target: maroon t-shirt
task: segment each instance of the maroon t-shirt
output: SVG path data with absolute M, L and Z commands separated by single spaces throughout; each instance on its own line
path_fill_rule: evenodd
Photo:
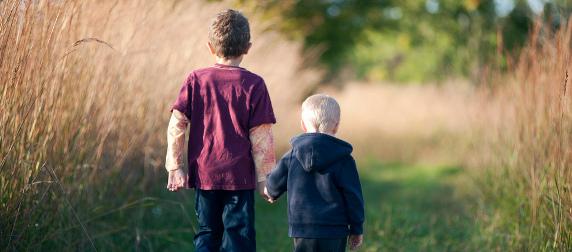
M 254 127 L 263 124 L 276 122 L 268 92 L 263 79 L 259 76 L 243 68 L 218 64 L 213 66 L 195 70 L 190 73 L 183 84 L 176 101 L 171 110 L 175 109 L 185 114 L 190 122 L 190 128 L 188 150 L 188 188 L 196 188 L 204 190 L 240 190 L 257 189 L 256 173 L 250 150 L 249 130 Z

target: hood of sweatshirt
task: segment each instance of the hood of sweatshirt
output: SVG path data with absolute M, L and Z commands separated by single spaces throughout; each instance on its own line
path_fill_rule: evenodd
M 330 166 L 341 159 L 351 154 L 354 148 L 348 143 L 335 137 L 321 133 L 305 133 L 293 137 L 290 141 L 290 145 L 294 148 L 296 157 L 302 165 L 304 170 L 308 172 L 319 171 Z

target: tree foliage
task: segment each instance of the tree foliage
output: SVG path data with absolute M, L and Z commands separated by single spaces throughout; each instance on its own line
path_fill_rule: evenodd
M 239 0 L 243 3 L 247 2 L 254 3 L 269 17 L 280 17 L 277 27 L 294 39 L 304 40 L 306 48 L 318 48 L 321 52 L 320 63 L 328 67 L 331 77 L 340 77 L 341 70 L 349 70 L 355 78 L 377 81 L 387 80 L 402 82 L 420 82 L 444 79 L 453 76 L 469 77 L 500 48 L 510 51 L 516 50 L 522 46 L 528 35 L 532 21 L 539 15 L 552 19 L 555 26 L 559 26 L 562 19 L 566 18 L 570 4 L 566 1 L 532 0 L 327 0 L 291 0 L 285 1 Z M 544 4 L 544 13 L 541 12 Z

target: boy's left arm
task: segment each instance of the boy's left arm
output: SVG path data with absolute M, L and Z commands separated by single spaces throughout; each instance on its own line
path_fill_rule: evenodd
M 272 129 L 272 123 L 267 124 L 263 124 L 252 128 L 249 132 L 249 137 L 251 144 L 251 150 L 256 170 L 259 191 L 262 198 L 267 201 L 271 200 L 264 192 L 266 176 L 275 168 L 275 157 L 273 136 Z

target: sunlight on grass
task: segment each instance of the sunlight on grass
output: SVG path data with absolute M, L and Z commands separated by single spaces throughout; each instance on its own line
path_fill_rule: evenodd
M 475 251 L 507 248 L 498 237 L 483 232 L 482 224 L 476 217 L 477 203 L 464 192 L 474 189 L 462 183 L 467 176 L 460 166 L 437 166 L 413 165 L 398 163 L 381 163 L 375 160 L 367 160 L 358 167 L 361 179 L 366 209 L 366 221 L 364 225 L 364 242 L 359 251 Z M 194 190 L 185 190 L 175 193 L 166 190 L 164 183 L 156 183 L 146 195 L 153 198 L 137 201 L 131 206 L 119 209 L 87 223 L 98 229 L 109 232 L 93 237 L 97 246 L 120 250 L 124 248 L 136 248 L 146 250 L 194 250 L 193 240 L 194 228 L 198 228 L 194 207 Z M 256 193 L 256 217 L 257 251 L 292 251 L 292 239 L 288 237 L 287 201 L 285 196 L 272 205 L 264 201 Z M 113 228 L 108 227 L 109 223 L 113 223 Z M 103 214 L 94 211 L 98 216 Z
M 479 223 L 474 218 L 476 203 L 466 198 L 462 198 L 462 191 L 472 188 L 460 188 L 459 178 L 466 176 L 460 166 L 435 166 L 413 165 L 397 163 L 384 164 L 374 160 L 369 160 L 359 167 L 366 209 L 366 221 L 364 225 L 364 243 L 359 250 L 363 251 L 476 251 L 490 248 L 499 245 L 497 239 L 481 233 Z M 257 240 L 260 251 L 292 251 L 292 240 L 287 237 L 288 225 L 287 221 L 286 202 L 282 200 L 272 205 L 258 199 L 257 206 Z
M 473 218 L 474 212 L 471 208 L 475 205 L 460 192 L 468 188 L 460 188 L 457 182 L 463 174 L 461 167 L 453 166 L 433 166 L 398 164 L 382 164 L 375 161 L 370 161 L 360 171 L 366 206 L 366 218 L 364 239 L 366 251 L 388 250 L 393 251 L 397 250 L 414 251 L 424 250 L 451 251 L 481 250 L 491 245 L 479 240 L 479 229 Z

